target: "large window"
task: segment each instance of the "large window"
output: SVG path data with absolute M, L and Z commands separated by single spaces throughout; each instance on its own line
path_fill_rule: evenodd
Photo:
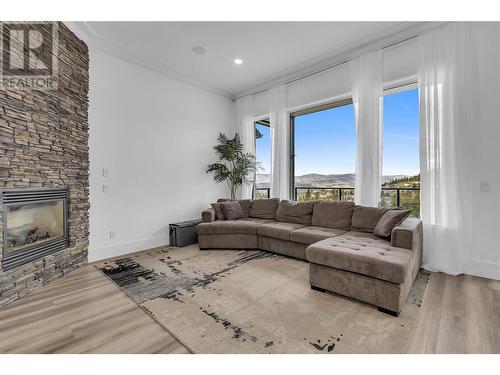
M 292 137 L 292 156 L 291 160 L 292 184 L 292 194 L 297 201 L 314 200 L 353 200 L 353 193 L 355 170 L 356 144 L 354 109 L 351 101 L 345 101 L 294 113 L 291 117 Z
M 254 198 L 257 199 L 268 198 L 270 195 L 270 174 L 271 152 L 270 125 L 268 118 L 255 122 L 255 142 L 256 158 L 262 168 L 257 174 L 256 179 L 256 188 L 254 194 Z
M 383 166 L 383 177 L 381 205 L 386 207 L 391 206 L 399 206 L 412 211 L 412 216 L 419 216 L 420 206 L 420 178 L 419 155 L 419 114 L 418 91 L 415 87 L 406 90 L 388 94 L 384 96 Z

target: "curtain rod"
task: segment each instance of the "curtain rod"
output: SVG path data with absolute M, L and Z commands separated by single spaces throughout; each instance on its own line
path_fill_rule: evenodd
M 288 85 L 295 82 L 337 67 L 347 63 L 355 58 L 359 57 L 359 53 L 351 56 L 342 61 L 329 66 L 324 67 L 320 69 L 282 83 L 284 85 Z M 378 51 L 383 50 L 397 45 L 405 43 L 409 41 L 417 38 L 421 35 L 430 31 L 446 25 L 448 23 L 444 23 L 428 29 L 424 31 L 403 39 L 398 41 L 393 42 L 375 50 Z M 268 87 L 248 94 L 243 96 L 252 95 L 256 95 L 268 91 L 272 88 Z M 232 100 L 234 101 L 241 97 L 240 96 Z

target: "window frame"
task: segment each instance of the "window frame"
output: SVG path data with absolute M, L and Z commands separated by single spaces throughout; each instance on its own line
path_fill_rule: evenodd
M 289 179 L 290 196 L 293 201 L 296 201 L 295 186 L 295 118 L 304 115 L 330 109 L 336 108 L 341 106 L 353 104 L 352 96 L 348 98 L 346 98 L 325 103 L 325 104 L 316 105 L 297 110 L 289 113 L 289 126 L 290 134 L 289 138 L 290 142 L 289 149 L 290 181 Z M 412 80 L 411 82 L 392 84 L 394 85 L 388 84 L 383 88 L 383 97 L 394 94 L 418 88 L 418 81 Z
M 396 85 L 386 87 L 383 92 L 383 97 L 404 92 L 416 89 L 418 90 L 419 86 L 418 85 L 418 81 L 414 79 L 414 81 Z M 421 209 L 421 194 L 419 197 L 419 206 Z M 420 117 L 420 102 L 418 110 Z M 398 195 L 398 206 L 399 204 L 399 192 Z M 420 129 L 419 130 L 419 136 L 421 136 Z M 419 159 L 420 157 L 420 151 L 419 149 Z M 420 194 L 421 190 L 419 188 L 419 194 Z M 382 131 L 382 138 L 384 135 Z M 381 185 L 381 190 L 383 187 L 381 183 Z M 420 215 L 416 216 L 420 218 Z M 421 174 L 421 171 L 418 173 Z
M 289 172 L 290 178 L 289 182 L 290 192 L 290 196 L 293 201 L 296 201 L 295 186 L 295 122 L 295 118 L 301 116 L 326 110 L 332 109 L 340 107 L 347 105 L 352 105 L 353 101 L 351 97 L 343 99 L 334 101 L 323 104 L 294 111 L 289 114 L 290 143 L 289 147 L 290 173 Z
M 257 129 L 257 125 L 268 127 L 270 131 L 271 126 L 270 121 L 270 116 L 264 116 L 253 119 L 254 135 L 254 143 L 255 157 L 257 157 L 257 139 L 255 136 Z M 256 199 L 255 196 L 256 196 L 257 188 L 256 183 L 255 181 L 254 191 L 252 199 Z M 268 191 L 268 198 L 270 198 L 271 186 L 269 186 Z M 270 152 L 272 149 L 272 143 L 270 145 L 271 149 Z M 272 163 L 272 160 L 269 160 L 270 163 Z M 270 142 L 272 142 L 273 141 L 271 139 Z

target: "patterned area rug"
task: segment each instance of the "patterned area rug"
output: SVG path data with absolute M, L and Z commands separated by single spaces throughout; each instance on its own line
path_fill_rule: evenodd
M 122 289 L 146 311 L 191 350 L 195 353 L 405 353 L 415 326 L 430 274 L 421 270 L 399 318 L 395 318 L 379 312 L 375 307 L 337 295 L 310 290 L 308 279 L 309 266 L 306 262 L 266 252 L 228 250 L 200 251 L 196 245 L 183 248 L 162 248 L 100 263 L 95 265 Z

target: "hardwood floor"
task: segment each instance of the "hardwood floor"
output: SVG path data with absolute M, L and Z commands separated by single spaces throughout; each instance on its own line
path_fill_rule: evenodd
M 26 297 L 0 310 L 0 353 L 189 353 L 188 350 L 138 306 L 115 285 L 91 265 L 86 265 Z
M 188 353 L 187 349 L 139 307 L 116 286 L 91 265 L 87 265 L 20 300 L 0 310 L 0 353 Z M 422 308 L 417 329 L 412 338 L 409 349 L 409 353 L 500 353 L 500 282 L 466 275 L 456 277 L 433 272 Z
M 493 280 L 466 275 L 452 276 L 440 273 L 432 273 L 430 282 L 422 308 L 418 325 L 411 341 L 409 353 L 500 353 L 500 281 Z

